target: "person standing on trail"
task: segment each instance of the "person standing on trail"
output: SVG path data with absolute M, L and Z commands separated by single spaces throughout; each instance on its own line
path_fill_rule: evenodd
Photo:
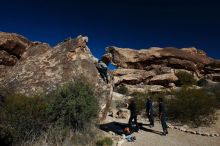
M 147 99 L 146 106 L 146 110 L 147 116 L 149 120 L 150 124 L 150 128 L 153 127 L 154 127 L 154 123 L 153 110 L 152 100 L 150 96 L 148 96 Z
M 129 103 L 128 105 L 127 103 L 127 107 L 130 111 L 130 116 L 128 124 L 132 127 L 132 122 L 134 119 L 134 123 L 136 127 L 135 128 L 136 131 L 138 131 L 137 117 L 136 104 L 134 100 L 135 99 L 131 99 Z
M 158 103 L 159 101 L 159 117 L 163 130 L 163 135 L 169 134 L 168 133 L 167 129 L 168 127 L 166 122 L 165 107 L 163 101 L 163 100 L 160 96 Z

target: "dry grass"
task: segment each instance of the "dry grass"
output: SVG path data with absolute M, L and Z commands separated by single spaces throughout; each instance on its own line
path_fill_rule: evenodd
M 73 132 L 72 130 L 68 129 L 60 129 L 52 128 L 48 130 L 48 132 L 43 133 L 40 137 L 36 138 L 32 138 L 31 140 L 23 142 L 22 145 L 23 146 L 74 146 L 94 146 L 96 142 L 98 136 L 98 132 L 96 128 L 94 127 L 82 132 Z

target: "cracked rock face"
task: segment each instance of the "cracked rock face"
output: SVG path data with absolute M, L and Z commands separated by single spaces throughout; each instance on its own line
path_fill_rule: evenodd
M 71 81 L 82 78 L 94 87 L 96 93 L 100 99 L 99 100 L 100 107 L 103 107 L 100 112 L 99 120 L 104 120 L 111 102 L 111 88 L 103 82 L 96 68 L 95 63 L 97 60 L 91 53 L 89 48 L 87 47 L 85 37 L 80 36 L 74 39 L 69 39 L 64 41 L 53 47 L 45 43 L 37 42 L 31 42 L 19 35 L 15 34 L 4 33 L 0 33 L 0 59 L 1 67 L 0 86 L 3 89 L 20 93 L 27 95 L 32 95 L 38 93 L 46 93 L 46 94 L 60 86 Z M 1 90 L 0 90 L 1 95 L 8 94 Z
M 135 50 L 127 48 L 107 47 L 107 52 L 111 53 L 113 57 L 113 63 L 117 66 L 123 68 L 144 69 L 148 66 L 154 64 L 162 64 L 165 66 L 169 66 L 175 68 L 182 68 L 187 70 L 196 71 L 200 71 L 203 67 L 212 63 L 213 63 L 213 60 L 206 56 L 207 55 L 200 51 L 198 51 L 194 48 L 185 48 L 181 49 L 173 48 L 152 48 L 139 50 Z
M 127 84 L 134 85 L 144 82 L 148 82 L 150 78 L 156 75 L 157 74 L 153 71 L 150 71 L 134 69 L 118 69 L 113 72 L 114 78 L 114 82 L 116 86 L 122 84 Z
M 193 48 L 184 48 L 180 49 L 174 48 L 160 48 L 154 47 L 147 49 L 136 50 L 128 48 L 119 48 L 114 46 L 112 47 L 107 47 L 106 52 L 112 54 L 112 63 L 119 68 L 115 70 L 114 69 L 113 74 L 115 78 L 115 82 L 116 86 L 125 85 L 130 85 L 126 87 L 132 86 L 132 88 L 141 89 L 137 86 L 144 85 L 150 85 L 152 86 L 157 85 L 165 87 L 175 87 L 175 82 L 179 79 L 175 76 L 175 72 L 180 70 L 188 72 L 194 75 L 196 79 L 206 78 L 216 82 L 220 82 L 220 61 L 211 58 L 207 56 L 205 52 L 192 47 Z
M 17 34 L 10 33 L 0 32 L 0 50 L 3 50 L 7 52 L 12 55 L 17 56 L 15 57 L 20 58 L 22 55 L 26 50 L 31 43 L 29 40 L 22 36 Z
M 17 34 L 11 33 L 0 32 L 0 81 L 5 77 L 7 70 L 8 70 L 16 64 L 23 54 L 31 44 L 31 43 L 29 40 L 22 36 Z

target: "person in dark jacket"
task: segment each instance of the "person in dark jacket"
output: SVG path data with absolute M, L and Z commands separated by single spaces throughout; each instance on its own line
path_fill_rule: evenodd
M 160 119 L 163 130 L 163 135 L 169 134 L 168 133 L 167 127 L 168 128 L 166 121 L 165 108 L 163 101 L 163 100 L 160 96 L 159 101 L 159 119 Z
M 136 104 L 134 100 L 135 99 L 131 99 L 129 105 L 127 105 L 129 110 L 130 110 L 130 115 L 129 122 L 128 122 L 131 127 L 134 127 L 132 126 L 132 122 L 134 119 L 134 123 L 136 127 L 135 128 L 136 131 L 138 131 L 137 115 L 136 107 Z
M 154 122 L 153 109 L 152 100 L 150 96 L 147 98 L 146 106 L 146 110 L 147 116 L 149 120 L 150 124 L 150 127 L 154 127 Z

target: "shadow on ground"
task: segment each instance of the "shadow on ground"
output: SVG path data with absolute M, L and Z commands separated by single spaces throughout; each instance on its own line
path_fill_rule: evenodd
M 100 129 L 107 132 L 111 132 L 110 131 L 115 133 L 119 135 L 122 135 L 123 133 L 123 129 L 129 126 L 128 125 L 127 123 L 112 122 L 108 123 L 99 125 Z
M 140 126 L 140 130 L 142 130 L 148 132 L 155 133 L 153 134 L 163 135 L 163 133 L 159 131 L 154 130 L 152 129 L 146 128 L 142 126 L 141 128 Z M 144 124 L 148 126 L 150 125 Z
M 126 123 L 115 122 L 111 122 L 109 123 L 99 125 L 100 129 L 106 132 L 111 132 L 109 131 L 116 133 L 114 134 L 122 135 L 124 133 L 123 130 L 125 128 L 130 126 Z M 139 127 L 139 130 L 144 130 L 142 131 L 150 132 L 155 134 L 162 135 L 162 132 L 151 129 L 146 128 L 143 126 L 149 126 L 149 124 L 138 123 Z

